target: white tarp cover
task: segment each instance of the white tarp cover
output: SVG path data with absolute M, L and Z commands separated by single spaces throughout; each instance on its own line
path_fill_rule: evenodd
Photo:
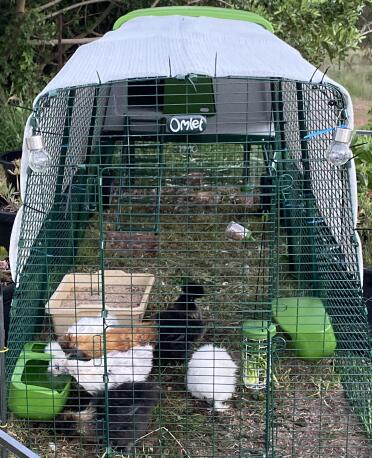
M 40 96 L 52 91 L 69 87 L 103 83 L 132 78 L 159 77 L 181 77 L 192 74 L 204 75 L 214 77 L 255 77 L 268 78 L 275 77 L 299 81 L 308 81 L 312 78 L 313 83 L 321 81 L 324 75 L 301 56 L 299 52 L 262 26 L 244 21 L 218 19 L 207 17 L 193 17 L 175 16 L 155 17 L 149 16 L 132 19 L 115 31 L 108 32 L 98 40 L 80 47 L 61 70 L 50 82 L 35 100 L 35 105 Z M 17 252 L 20 224 L 16 224 L 13 231 L 10 258 L 13 278 L 15 278 Z M 355 170 L 353 166 L 350 170 L 354 218 L 356 222 L 357 207 Z M 349 127 L 353 129 L 353 114 L 350 96 L 344 88 L 326 77 L 325 80 L 338 86 L 345 96 L 348 104 Z M 21 193 L 23 197 L 28 158 L 28 152 L 24 144 L 21 172 Z
M 74 86 L 102 83 L 129 78 L 179 76 L 194 74 L 221 77 L 232 76 L 269 78 L 276 77 L 302 81 L 309 81 L 316 68 L 305 60 L 300 53 L 260 25 L 243 21 L 217 19 L 206 17 L 189 17 L 177 16 L 155 17 L 150 16 L 132 19 L 117 30 L 106 33 L 101 39 L 80 47 L 57 75 L 43 90 L 42 94 L 52 90 Z M 320 81 L 324 74 L 317 71 L 312 81 Z

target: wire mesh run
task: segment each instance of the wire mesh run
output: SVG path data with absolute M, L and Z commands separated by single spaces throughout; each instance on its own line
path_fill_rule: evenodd
M 29 171 L 18 246 L 17 287 L 13 303 L 7 363 L 8 383 L 9 430 L 43 456 L 72 457 L 134 454 L 139 457 L 295 457 L 370 456 L 372 372 L 366 314 L 362 301 L 352 214 L 348 165 L 338 168 L 327 163 L 324 152 L 331 142 L 331 133 L 305 140 L 307 133 L 336 126 L 346 115 L 342 94 L 332 85 L 273 80 L 193 77 L 183 79 L 144 79 L 59 91 L 42 97 L 35 112 L 35 134 L 41 134 L 52 163 L 42 174 Z

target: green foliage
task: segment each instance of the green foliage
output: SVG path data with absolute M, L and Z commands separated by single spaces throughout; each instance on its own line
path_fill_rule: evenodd
M 360 190 L 364 191 L 372 189 L 372 137 L 356 136 L 353 142 L 355 144 L 362 144 L 356 148 L 353 148 L 353 153 L 358 155 L 355 157 L 356 171 L 357 169 L 358 185 Z
M 43 72 L 45 65 L 50 61 L 50 49 L 40 43 L 50 39 L 55 33 L 55 27 L 54 22 L 49 21 L 40 13 L 35 12 L 31 10 L 22 15 L 16 15 L 13 7 L 7 6 L 4 13 L 1 11 L 5 7 L 0 8 L 0 27 L 1 32 L 0 47 L 0 86 L 11 94 L 15 94 L 21 98 L 32 99 L 42 87 L 45 81 L 45 76 Z
M 13 172 L 8 171 L 17 177 L 16 182 L 16 189 L 11 185 L 7 181 L 1 173 L 0 180 L 0 199 L 2 207 L 4 209 L 4 204 L 9 211 L 16 211 L 20 208 L 21 204 L 20 191 L 20 161 L 19 159 L 12 162 L 15 167 Z
M 370 4 L 370 0 L 284 0 L 271 0 L 266 2 L 259 2 L 265 9 L 274 26 L 275 33 L 296 48 L 308 59 L 317 66 L 328 60 L 344 60 L 350 51 L 357 48 L 362 39 L 357 26 L 358 19 L 365 5 Z
M 358 187 L 359 220 L 358 225 L 363 247 L 363 259 L 366 266 L 372 266 L 372 233 L 370 229 L 372 228 L 372 137 L 362 136 L 355 136 L 353 140 L 353 145 L 361 144 L 361 146 L 356 147 L 352 147 L 353 154 L 356 155 L 355 159 Z M 372 117 L 368 124 L 363 127 L 367 130 L 372 130 Z M 368 113 L 372 116 L 372 108 Z
M 372 197 L 371 193 L 364 191 L 366 192 L 359 192 L 358 196 L 359 210 L 359 216 L 358 231 L 361 238 L 363 251 L 363 258 L 365 266 L 372 267 L 372 236 L 371 232 L 372 224 Z
M 27 110 L 17 107 L 12 106 L 7 103 L 8 97 L 6 93 L 0 88 L 0 120 L 1 125 L 0 146 L 0 152 L 12 150 L 21 148 L 22 144 L 24 126 L 29 113 Z M 31 101 L 29 101 L 30 105 Z
M 20 208 L 21 204 L 20 196 L 18 192 L 10 185 L 9 185 L 5 180 L 0 182 L 0 196 L 1 200 L 6 202 L 6 205 L 9 211 L 16 211 Z
M 372 137 L 368 136 L 364 136 L 360 135 L 353 138 L 352 146 L 353 154 L 355 156 L 355 163 L 356 167 L 359 191 L 364 194 L 367 190 L 372 190 Z M 367 125 L 363 127 L 366 130 L 372 130 L 372 117 Z M 372 107 L 368 113 L 372 116 Z

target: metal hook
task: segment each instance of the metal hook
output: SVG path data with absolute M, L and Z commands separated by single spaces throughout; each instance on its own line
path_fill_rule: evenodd
M 281 175 L 279 179 L 280 190 L 283 194 L 283 196 L 286 190 L 292 189 L 293 182 L 294 180 L 292 175 L 286 173 L 282 175 Z M 282 183 L 280 183 L 284 181 L 284 179 L 288 179 L 289 177 L 289 184 L 285 185 L 282 188 Z
M 323 84 L 324 79 L 330 67 L 329 65 L 323 73 L 323 76 L 319 84 Z
M 312 83 L 312 81 L 315 75 L 320 68 L 321 64 L 315 69 L 315 70 L 312 75 L 309 81 L 309 83 Z

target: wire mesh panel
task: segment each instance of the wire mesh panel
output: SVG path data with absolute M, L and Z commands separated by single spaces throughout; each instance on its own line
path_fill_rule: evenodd
M 307 141 L 305 137 L 311 131 L 335 127 L 343 115 L 343 99 L 334 87 L 274 80 L 192 77 L 182 80 L 170 78 L 122 81 L 95 87 L 69 89 L 42 97 L 36 112 L 35 133 L 40 133 L 53 161 L 43 173 L 29 172 L 18 255 L 16 296 L 13 302 L 8 358 L 9 428 L 43 456 L 119 456 L 160 457 L 369 456 L 371 369 L 365 311 L 361 303 L 347 171 L 327 164 L 324 153 L 331 140 L 328 135 Z

